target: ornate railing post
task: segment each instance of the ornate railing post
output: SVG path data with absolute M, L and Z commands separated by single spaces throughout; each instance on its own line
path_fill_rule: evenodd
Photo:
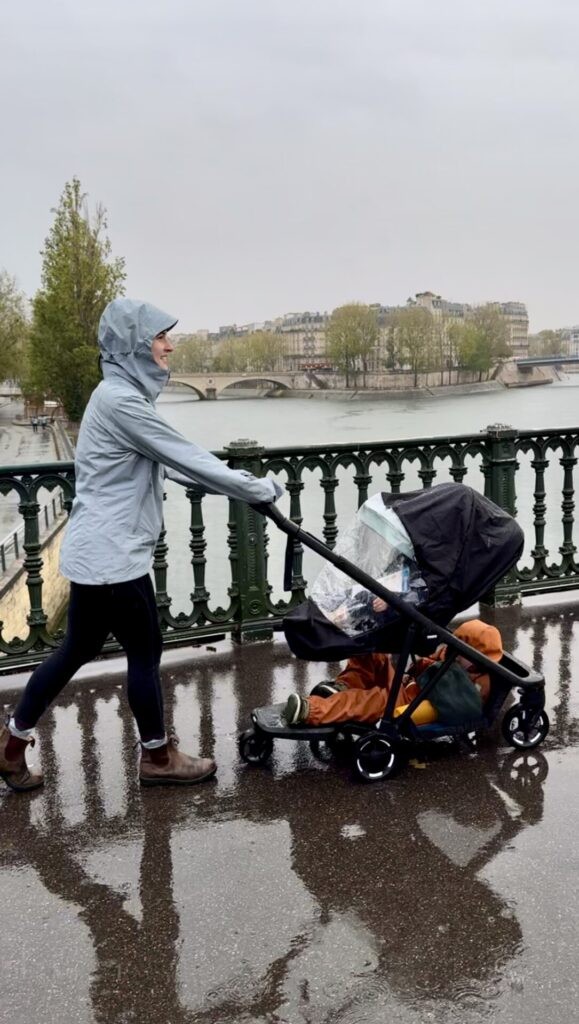
M 233 639 L 239 642 L 271 639 L 273 633 L 267 603 L 267 599 L 271 589 L 267 584 L 266 564 L 265 519 L 243 501 L 230 501 L 230 515 L 229 519 L 232 568 L 232 588 L 229 594 L 237 596 L 237 622 L 232 634 Z M 230 468 L 248 470 L 257 476 L 261 475 L 261 454 L 265 449 L 255 441 L 243 439 L 231 442 L 224 450 L 228 453 Z
M 41 554 L 41 548 L 38 519 L 40 507 L 35 500 L 21 502 L 17 508 L 24 521 L 24 538 L 23 545 L 25 553 L 24 567 L 29 595 L 30 608 L 28 619 L 31 634 L 34 639 L 34 646 L 38 645 L 42 648 L 47 621 L 47 617 L 44 611 L 42 601 L 42 591 L 43 581 L 42 574 L 43 560 Z
M 486 448 L 482 468 L 485 479 L 485 496 L 516 518 L 516 493 L 515 476 L 518 466 L 515 441 L 518 432 L 508 425 L 497 424 L 488 426 L 485 434 Z M 494 590 L 486 595 L 482 603 L 491 606 L 498 607 L 521 603 L 521 588 L 514 566 L 495 586 Z
M 166 615 L 171 605 L 171 599 L 168 594 L 167 589 L 167 577 L 168 563 L 167 559 L 168 549 L 166 542 L 166 531 L 164 521 L 162 528 L 154 553 L 153 568 L 155 583 L 155 592 L 156 604 L 159 615 L 160 623 L 163 632 L 167 629 Z

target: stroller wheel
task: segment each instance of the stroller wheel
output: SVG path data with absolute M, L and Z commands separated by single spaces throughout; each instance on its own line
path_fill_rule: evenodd
M 376 733 L 371 733 L 360 737 L 353 745 L 353 764 L 354 770 L 358 777 L 366 782 L 375 782 L 391 777 L 399 767 L 400 757 L 392 741 L 387 738 Z
M 549 768 L 547 760 L 541 752 L 525 752 L 511 753 L 503 764 L 501 770 L 505 783 L 516 792 L 531 791 L 541 787 L 547 777 Z
M 313 739 L 309 741 L 310 750 L 314 758 L 323 762 L 327 762 L 335 758 L 339 758 L 349 754 L 351 746 L 351 736 L 337 731 L 336 734 L 325 739 Z
M 501 728 L 504 739 L 512 746 L 518 749 L 530 749 L 539 745 L 545 738 L 549 731 L 549 720 L 545 711 L 541 709 L 524 708 L 521 704 L 516 704 L 508 710 L 503 719 Z
M 328 741 L 316 739 L 309 740 L 310 751 L 315 759 L 322 762 L 328 762 L 334 757 L 334 751 L 332 746 Z
M 241 734 L 238 743 L 238 747 L 240 756 L 245 763 L 252 764 L 264 764 L 269 758 L 273 750 L 273 741 L 270 737 L 263 733 L 250 729 Z

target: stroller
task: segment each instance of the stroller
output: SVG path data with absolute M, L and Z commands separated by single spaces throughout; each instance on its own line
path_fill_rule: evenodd
M 274 738 L 308 741 L 315 756 L 344 753 L 350 758 L 355 776 L 370 783 L 393 776 L 419 742 L 463 737 L 472 743 L 478 733 L 494 724 L 514 688 L 519 697 L 502 718 L 502 734 L 507 743 L 522 752 L 538 746 L 548 734 L 549 722 L 545 712 L 544 677 L 506 652 L 496 663 L 446 629 L 452 618 L 486 595 L 517 561 L 525 544 L 522 530 L 510 515 L 468 486 L 451 482 L 419 491 L 397 494 L 381 493 L 364 502 L 334 551 L 282 514 L 273 504 L 255 507 L 288 535 L 285 588 L 290 588 L 294 544 L 298 541 L 327 560 L 312 589 L 310 598 L 287 614 L 282 624 L 289 647 L 298 658 L 315 661 L 335 661 L 365 653 L 386 652 L 398 658 L 383 717 L 373 725 L 353 721 L 336 725 L 286 725 L 280 716 L 285 704 L 257 708 L 251 713 L 252 727 L 239 737 L 239 755 L 247 764 L 264 764 L 272 754 Z M 491 678 L 490 692 L 479 714 L 452 725 L 439 721 L 417 726 L 410 716 L 430 695 L 460 654 Z M 437 670 L 401 714 L 393 714 L 408 665 L 418 657 L 430 656 L 441 643 L 447 648 Z

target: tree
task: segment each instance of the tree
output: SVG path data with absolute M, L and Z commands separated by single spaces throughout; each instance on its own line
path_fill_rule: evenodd
M 450 330 L 452 326 L 444 316 L 437 316 L 432 318 L 432 347 L 433 365 L 440 373 L 440 385 L 444 385 L 444 370 L 450 362 L 449 353 L 452 346 L 450 334 Z M 450 382 L 450 367 L 449 365 L 449 384 Z
M 99 381 L 97 335 L 99 319 L 107 303 L 122 293 L 125 278 L 124 259 L 111 259 L 111 246 L 106 234 L 107 222 L 105 209 L 99 204 L 93 217 L 89 214 L 87 199 L 77 178 L 66 184 L 55 212 L 55 218 L 42 250 L 43 262 L 40 289 L 34 298 L 30 353 L 30 370 L 27 385 L 29 390 L 51 395 L 61 402 L 68 417 L 76 422 L 80 419 L 91 392 Z
M 423 307 L 416 305 L 409 305 L 395 314 L 395 327 L 401 362 L 410 367 L 414 377 L 414 387 L 418 387 L 418 375 L 430 368 L 433 356 L 433 318 L 429 311 Z
M 171 370 L 176 373 L 202 373 L 210 371 L 213 365 L 213 353 L 211 343 L 205 338 L 195 335 L 191 335 L 180 341 L 170 359 Z
M 510 351 L 508 342 L 509 334 L 508 324 L 496 305 L 488 304 L 483 306 L 475 307 L 468 318 L 459 328 L 456 335 L 456 350 L 458 363 L 464 368 L 479 373 L 479 381 L 500 358 L 507 356 Z
M 559 330 L 542 330 L 533 339 L 529 338 L 529 351 L 531 355 L 542 356 L 556 356 L 562 354 L 568 354 L 569 345 L 567 340 L 563 338 L 563 332 Z
M 363 387 L 366 383 L 366 376 L 369 356 L 378 344 L 379 332 L 378 320 L 376 311 L 368 306 L 357 303 L 351 303 L 335 309 L 331 315 L 326 330 L 326 352 L 334 364 L 346 376 L 346 387 L 350 387 L 350 378 L 354 380 L 354 387 L 357 387 L 357 376 L 361 368 L 363 375 Z
M 218 343 L 218 348 L 214 360 L 213 368 L 216 372 L 237 373 L 244 372 L 247 368 L 247 355 L 245 348 L 244 339 L 235 337 L 228 337 Z
M 382 318 L 381 333 L 383 343 L 382 347 L 386 357 L 382 360 L 383 365 L 390 370 L 396 369 L 400 364 L 400 351 L 397 330 L 397 318 L 396 313 L 389 312 Z
M 0 350 L 1 354 L 0 375 L 3 379 L 14 379 L 21 381 L 27 357 L 26 349 L 29 341 L 30 326 L 28 301 L 24 293 L 19 290 L 15 279 L 4 270 L 0 270 Z
M 257 331 L 245 336 L 244 343 L 248 370 L 262 372 L 273 371 L 277 368 L 282 351 L 282 341 L 280 335 L 266 331 Z
M 458 381 L 459 352 L 463 335 L 464 323 L 455 321 L 449 325 L 447 333 L 448 345 L 447 352 L 448 384 L 452 383 L 452 368 L 456 367 Z
M 469 319 L 475 326 L 479 336 L 481 345 L 488 353 L 491 362 L 510 355 L 509 339 L 510 335 L 508 322 L 502 314 L 496 304 L 489 303 L 484 305 L 473 307 Z

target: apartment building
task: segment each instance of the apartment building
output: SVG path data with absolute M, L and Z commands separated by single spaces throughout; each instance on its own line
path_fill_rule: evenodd
M 514 358 L 528 356 L 529 350 L 529 341 L 528 336 L 529 322 L 527 309 L 524 303 L 512 301 L 498 304 L 501 313 L 507 322 L 509 330 L 509 337 L 508 341 L 511 352 Z
M 325 331 L 329 314 L 316 312 L 286 314 L 283 318 L 278 330 L 283 339 L 282 362 L 280 369 L 286 371 L 296 371 L 311 365 L 319 364 L 325 362 Z
M 558 332 L 560 336 L 561 340 L 560 352 L 576 357 L 579 356 L 579 325 L 575 325 L 567 328 L 563 328 Z
M 280 372 L 294 372 L 325 361 L 325 329 L 328 318 L 328 313 L 312 312 L 307 311 L 302 313 L 290 313 L 275 319 L 241 325 L 222 325 L 215 334 L 210 335 L 212 341 L 221 341 L 227 337 L 241 338 L 257 331 L 269 332 L 281 335 L 283 343 L 277 368 Z
M 211 341 L 218 342 L 227 337 L 241 338 L 256 331 L 267 331 L 281 335 L 283 342 L 277 370 L 287 372 L 298 371 L 313 365 L 321 366 L 326 362 L 325 337 L 329 313 L 305 311 L 289 313 L 275 319 L 241 325 L 232 324 L 220 326 L 218 332 L 208 335 Z M 382 372 L 387 362 L 387 325 L 393 313 L 412 305 L 424 308 L 439 322 L 443 331 L 452 323 L 459 323 L 467 319 L 473 308 L 470 304 L 450 301 L 430 291 L 423 291 L 408 299 L 406 306 L 386 306 L 376 302 L 370 306 L 376 313 L 382 331 L 378 345 L 367 361 L 368 371 Z M 492 303 L 501 313 L 509 327 L 509 346 L 514 357 L 528 355 L 528 316 L 526 307 L 523 303 L 513 301 Z
M 507 302 L 493 302 L 489 304 L 498 309 L 508 326 L 508 344 L 514 358 L 528 355 L 528 333 L 529 323 L 527 309 L 524 303 L 513 301 Z M 408 302 L 425 307 L 434 317 L 439 318 L 446 323 L 459 322 L 467 319 L 473 308 L 470 304 L 451 302 L 429 291 L 416 294 L 415 299 Z

